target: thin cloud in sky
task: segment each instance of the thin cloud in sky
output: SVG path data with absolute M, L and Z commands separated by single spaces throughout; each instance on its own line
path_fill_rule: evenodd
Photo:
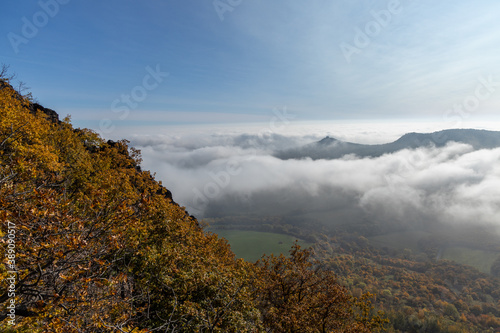
M 386 27 L 376 36 L 370 39 L 370 45 L 359 49 L 360 54 L 353 54 L 351 63 L 347 63 L 339 47 L 342 42 L 355 46 L 356 29 L 364 30 L 366 23 L 375 20 L 370 11 L 387 11 L 387 3 L 366 2 L 353 13 L 354 4 L 336 3 L 321 8 L 304 2 L 301 6 L 270 6 L 253 4 L 255 10 L 242 13 L 247 19 L 237 21 L 241 29 L 262 42 L 261 51 L 279 54 L 285 63 L 292 62 L 299 66 L 289 69 L 293 73 L 302 76 L 323 103 L 332 106 L 323 113 L 335 114 L 345 108 L 351 108 L 355 116 L 374 117 L 388 115 L 424 114 L 439 117 L 443 106 L 452 102 L 458 91 L 466 93 L 467 85 L 481 75 L 496 74 L 496 60 L 491 49 L 498 49 L 498 36 L 492 28 L 499 25 L 491 13 L 498 12 L 498 3 L 480 4 L 455 3 L 447 2 L 416 4 L 410 1 L 396 1 L 399 5 L 400 14 L 394 14 Z M 275 18 L 273 28 L 277 25 L 277 33 L 267 33 L 269 26 L 260 22 L 271 16 Z M 287 21 L 296 23 L 290 33 L 286 33 L 287 25 L 279 26 L 280 19 L 286 15 Z M 282 33 L 293 38 L 296 43 L 283 43 Z M 250 19 L 259 11 L 263 13 L 258 20 Z M 309 93 L 307 89 L 298 95 L 303 98 Z M 300 72 L 306 62 L 308 64 L 306 73 Z M 309 20 L 299 20 L 307 16 Z
M 73 121 L 88 123 L 88 114 L 109 113 L 111 104 L 116 97 L 140 84 L 146 67 L 159 65 L 171 75 L 142 102 L 134 112 L 151 122 L 160 117 L 157 112 L 182 112 L 191 124 L 209 122 L 211 113 L 219 122 L 256 121 L 255 114 L 261 115 L 277 105 L 287 105 L 303 120 L 426 118 L 441 119 L 448 108 L 462 101 L 474 90 L 478 77 L 491 75 L 495 83 L 500 81 L 497 59 L 500 52 L 500 3 L 491 0 L 465 1 L 358 0 L 354 1 L 243 1 L 224 13 L 222 21 L 212 2 L 179 1 L 167 2 L 114 1 L 86 3 L 72 2 L 60 6 L 58 13 L 25 44 L 21 44 L 16 55 L 8 38 L 0 38 L 0 61 L 10 64 L 13 71 L 31 86 L 34 94 L 45 105 L 72 111 Z M 41 7 L 34 0 L 29 6 L 11 1 L 4 6 L 6 33 L 22 34 L 23 17 L 30 19 Z M 495 86 L 496 91 L 475 110 L 475 116 L 491 116 L 500 106 L 500 86 Z M 348 61 L 340 46 L 344 43 L 357 48 Z M 360 32 L 369 43 L 361 46 L 356 41 Z M 110 116 L 104 114 L 95 118 L 93 124 Z M 74 97 L 62 101 L 61 96 Z

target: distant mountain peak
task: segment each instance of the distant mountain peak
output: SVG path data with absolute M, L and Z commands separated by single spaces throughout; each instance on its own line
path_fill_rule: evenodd
M 346 155 L 355 155 L 359 157 L 375 157 L 396 152 L 405 149 L 414 149 L 422 147 L 442 147 L 451 142 L 456 142 L 470 145 L 475 149 L 491 149 L 500 147 L 500 131 L 494 131 L 471 129 L 449 129 L 430 133 L 419 133 L 413 132 L 405 134 L 395 141 L 390 143 L 369 145 L 346 142 L 327 136 L 319 141 L 300 147 L 278 152 L 274 155 L 282 159 L 298 159 L 302 158 L 323 159 L 333 159 L 340 158 Z
M 317 143 L 321 145 L 328 145 L 334 142 L 340 141 L 334 138 L 329 137 L 331 136 L 326 136 L 326 137 L 322 139 L 318 142 Z

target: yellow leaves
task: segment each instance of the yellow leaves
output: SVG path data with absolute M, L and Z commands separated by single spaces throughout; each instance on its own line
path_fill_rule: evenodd
M 95 262 L 100 265 L 103 266 L 107 264 L 104 260 L 98 259 L 94 259 L 94 263 Z
M 20 225 L 19 228 L 23 230 L 25 230 L 29 232 L 31 231 L 30 228 L 29 228 L 25 225 Z M 33 209 L 30 211 L 34 212 L 35 210 Z
M 225 318 L 252 316 L 254 322 L 258 321 L 249 291 L 240 282 L 248 281 L 250 267 L 234 260 L 227 244 L 213 235 L 206 235 L 183 209 L 171 203 L 162 187 L 146 172 L 139 173 L 135 167 L 140 159 L 140 152 L 128 147 L 128 142 L 107 143 L 94 132 L 87 130 L 73 130 L 68 119 L 61 125 L 53 125 L 39 115 L 34 115 L 20 102 L 13 99 L 4 89 L 0 89 L 0 143 L 6 140 L 0 156 L 1 173 L 15 171 L 19 174 L 12 181 L 12 190 L 0 189 L 1 216 L 14 216 L 19 227 L 18 250 L 19 264 L 27 285 L 32 293 L 20 294 L 20 303 L 30 309 L 44 307 L 45 313 L 37 318 L 26 318 L 27 322 L 48 331 L 61 332 L 110 330 L 115 325 L 136 333 L 147 332 L 135 318 L 140 313 L 147 312 L 137 304 L 147 304 L 155 307 L 152 321 L 171 317 L 175 296 L 189 301 L 175 308 L 179 320 L 189 316 L 224 314 Z M 41 305 L 35 297 L 37 293 L 50 296 Z M 228 331 L 245 331 L 235 322 Z
M 63 274 L 59 274 L 59 277 L 64 280 L 69 280 L 72 278 Z

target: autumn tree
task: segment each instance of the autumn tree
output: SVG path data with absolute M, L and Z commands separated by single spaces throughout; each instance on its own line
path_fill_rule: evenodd
M 369 332 L 377 330 L 383 321 L 377 316 L 372 316 L 368 295 L 355 299 L 336 280 L 332 272 L 323 269 L 311 256 L 311 250 L 302 250 L 295 244 L 288 257 L 283 256 L 263 258 L 257 265 L 236 259 L 227 242 L 214 234 L 205 232 L 194 218 L 172 200 L 170 193 L 147 171 L 140 170 L 140 153 L 130 147 L 127 141 L 107 141 L 91 130 L 73 128 L 68 118 L 61 121 L 14 90 L 7 80 L 0 78 L 0 242 L 5 249 L 8 241 L 8 225 L 15 224 L 15 267 L 9 267 L 8 257 L 2 256 L 0 267 L 0 330 L 5 331 L 12 328 L 6 322 L 7 315 L 9 270 L 15 270 L 16 331 L 21 332 L 122 332 L 133 333 L 157 331 L 180 332 L 332 332 Z
M 147 172 L 139 169 L 140 156 L 125 141 L 115 142 L 105 141 L 92 131 L 73 129 L 69 122 L 53 123 L 41 112 L 36 110 L 5 81 L 0 81 L 0 113 L 0 217 L 2 242 L 6 244 L 7 222 L 15 223 L 17 229 L 16 238 L 16 310 L 18 327 L 34 332 L 46 329 L 52 332 L 103 332 L 112 331 L 137 332 L 142 329 L 168 327 L 185 332 L 203 330 L 214 331 L 240 330 L 252 326 L 259 317 L 249 293 L 245 277 L 248 264 L 236 261 L 226 242 L 213 235 L 205 233 L 183 208 L 173 203 L 166 190 Z M 5 260 L 0 271 L 0 304 L 8 304 Z M 0 319 L 6 319 L 6 311 L 2 309 Z
M 384 321 L 378 316 L 371 316 L 371 307 L 367 299 L 370 295 L 364 295 L 361 299 L 357 299 L 349 294 L 347 289 L 339 284 L 333 272 L 323 269 L 319 262 L 311 258 L 313 250 L 309 249 L 302 250 L 296 242 L 290 251 L 289 258 L 283 255 L 264 257 L 258 264 L 261 270 L 258 280 L 257 296 L 262 313 L 264 325 L 274 332 L 369 332 L 376 331 L 381 328 Z

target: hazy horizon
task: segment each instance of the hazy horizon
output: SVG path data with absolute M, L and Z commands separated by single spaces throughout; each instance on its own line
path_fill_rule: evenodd
M 438 223 L 497 225 L 500 215 L 496 202 L 499 196 L 500 172 L 496 166 L 500 149 L 476 150 L 463 144 L 405 150 L 371 158 L 348 156 L 334 160 L 282 160 L 274 156 L 277 150 L 304 146 L 328 136 L 353 143 L 376 144 L 392 142 L 409 132 L 429 133 L 441 130 L 463 128 L 500 130 L 500 74 L 497 63 L 500 52 L 500 22 L 496 17 L 500 3 L 488 0 L 472 3 L 466 1 L 418 2 L 400 0 L 308 4 L 296 1 L 234 1 L 225 5 L 220 2 L 145 2 L 121 1 L 93 2 L 91 6 L 74 1 L 48 0 L 5 3 L 4 38 L 0 38 L 0 59 L 19 80 L 26 82 L 37 101 L 63 116 L 71 115 L 74 126 L 93 129 L 107 139 L 126 139 L 143 153 L 142 167 L 152 171 L 173 194 L 174 200 L 199 217 L 234 214 L 296 214 L 306 221 L 353 220 L 400 226 Z
M 500 3 L 490 0 L 471 3 L 467 1 L 416 2 L 405 0 L 304 3 L 297 1 L 234 1 L 224 6 L 217 2 L 155 2 L 113 1 L 85 3 L 57 0 L 33 1 L 5 2 L 2 12 L 3 37 L 0 41 L 0 62 L 11 66 L 11 71 L 27 84 L 40 103 L 59 112 L 63 116 L 70 113 L 76 125 L 102 131 L 113 137 L 118 129 L 129 128 L 127 135 L 137 132 L 143 126 L 157 126 L 269 122 L 273 109 L 284 107 L 300 121 L 416 120 L 452 123 L 453 128 L 458 123 L 495 118 L 500 107 L 500 74 L 497 63 L 500 52 L 500 21 L 496 16 Z
M 332 160 L 281 160 L 272 155 L 277 150 L 309 144 L 329 135 L 348 141 L 368 143 L 381 143 L 394 141 L 406 132 L 411 123 L 402 123 L 390 129 L 381 124 L 371 125 L 337 124 L 336 128 L 324 124 L 307 127 L 297 124 L 274 132 L 265 127 L 221 129 L 217 131 L 175 133 L 132 135 L 131 144 L 142 151 L 143 167 L 156 173 L 156 178 L 172 191 L 175 200 L 198 218 L 240 215 L 269 216 L 274 215 L 302 217 L 305 222 L 348 221 L 353 224 L 368 221 L 397 230 L 436 226 L 499 226 L 500 214 L 496 203 L 500 193 L 500 171 L 496 163 L 500 158 L 500 148 L 476 150 L 467 144 L 451 143 L 441 148 L 425 147 L 414 150 L 404 150 L 374 158 L 361 158 L 350 156 Z M 413 126 L 412 132 L 431 132 L 439 130 L 438 124 L 425 123 Z M 490 123 L 486 129 L 494 130 L 496 125 Z
M 18 317 L 20 329 L 69 331 L 276 332 L 356 331 L 371 332 L 500 332 L 500 0 L 386 0 L 312 1 L 286 0 L 139 1 L 5 0 L 1 10 L 0 69 L 2 98 L 0 183 L 5 254 L 5 309 L 0 318 Z

